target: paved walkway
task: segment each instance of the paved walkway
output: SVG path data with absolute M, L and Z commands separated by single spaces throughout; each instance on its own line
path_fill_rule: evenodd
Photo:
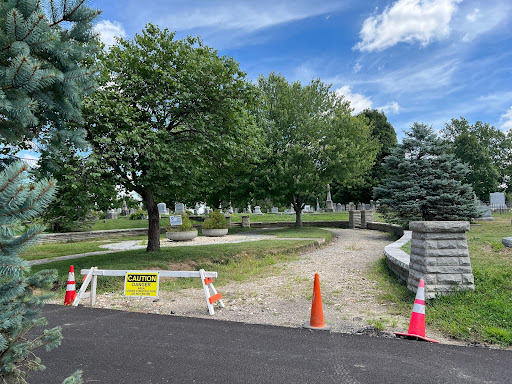
M 107 383 L 111 384 L 140 383 L 297 383 L 313 384 L 324 383 L 373 384 L 447 383 L 456 384 L 479 383 L 510 383 L 512 352 L 506 351 L 432 344 L 424 342 L 340 334 L 302 329 L 245 324 L 241 323 L 135 313 L 91 308 L 44 305 L 43 314 L 49 321 L 48 327 L 61 326 L 64 338 L 61 346 L 48 353 L 38 349 L 38 355 L 47 369 L 42 372 L 33 373 L 29 379 L 32 384 L 60 383 L 76 369 L 83 370 L 84 383 Z

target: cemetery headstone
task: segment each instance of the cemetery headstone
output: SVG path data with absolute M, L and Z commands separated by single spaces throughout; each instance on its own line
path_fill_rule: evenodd
M 254 214 L 257 215 L 263 215 L 263 213 L 261 211 L 261 207 L 259 206 L 255 206 L 254 209 Z
M 273 214 L 277 214 L 279 211 L 278 207 L 272 207 L 271 209 L 271 213 Z
M 123 200 L 122 208 L 121 212 L 121 216 L 126 216 L 128 215 L 128 211 L 127 204 L 125 200 Z
M 334 206 L 332 201 L 330 189 L 330 185 L 328 183 L 327 185 L 327 190 L 326 205 L 325 212 L 334 212 Z
M 498 192 L 493 192 L 495 193 L 490 193 L 490 205 L 492 210 L 499 210 L 506 209 L 505 198 L 505 197 L 504 193 Z
M 319 200 L 317 197 L 316 201 L 317 199 L 316 204 L 316 212 L 320 212 L 320 209 Z
M 115 210 L 108 210 L 106 214 L 106 219 L 117 219 L 117 211 Z
M 180 214 L 185 212 L 185 205 L 182 203 L 176 203 L 175 206 L 175 212 L 176 214 Z
M 340 204 L 339 202 L 336 206 L 336 212 L 341 212 L 343 211 L 342 206 L 341 202 Z

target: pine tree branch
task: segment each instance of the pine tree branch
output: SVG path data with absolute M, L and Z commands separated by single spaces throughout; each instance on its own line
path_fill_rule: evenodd
M 17 173 L 10 179 L 8 179 L 8 182 L 1 188 L 0 189 L 0 193 L 2 193 L 8 186 L 14 180 L 18 177 L 25 171 L 29 168 L 28 167 L 26 164 L 23 164 L 23 165 Z
M 39 14 L 38 19 L 37 21 L 27 33 L 20 41 L 23 41 L 31 34 L 41 21 L 42 20 L 46 17 L 45 16 L 44 14 Z
M 40 194 L 36 197 L 31 205 L 22 209 L 19 209 L 15 211 L 10 212 L 7 216 L 11 216 L 26 212 L 30 210 L 34 209 L 34 203 L 40 201 L 43 196 L 54 186 L 54 183 L 50 181 L 47 186 L 43 188 Z
M 52 27 L 65 21 L 69 20 L 70 17 L 84 4 L 86 0 L 81 0 L 73 10 L 68 14 L 66 14 L 66 10 L 67 2 L 66 0 L 64 1 L 63 14 L 61 20 L 55 21 L 51 24 L 48 26 Z

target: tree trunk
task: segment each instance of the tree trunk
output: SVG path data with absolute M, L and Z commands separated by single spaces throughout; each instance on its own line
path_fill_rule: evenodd
M 295 227 L 301 227 L 303 226 L 302 219 L 302 209 L 303 209 L 305 205 L 298 196 L 293 203 L 293 207 L 295 211 L 296 215 L 296 218 Z
M 156 251 L 160 249 L 160 218 L 158 208 L 153 195 L 152 189 L 148 188 L 144 196 L 148 213 L 149 224 L 148 229 L 148 242 L 147 246 L 146 251 Z

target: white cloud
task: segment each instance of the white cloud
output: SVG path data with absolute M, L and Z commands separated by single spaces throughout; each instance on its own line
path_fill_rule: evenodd
M 108 20 L 103 20 L 99 22 L 94 26 L 94 31 L 99 34 L 101 40 L 107 47 L 116 44 L 116 37 L 126 38 L 127 34 L 124 28 L 120 23 L 116 21 L 112 22 Z
M 354 73 L 356 73 L 360 72 L 361 68 L 362 70 L 362 65 L 358 62 L 354 65 L 353 69 Z
M 385 114 L 398 114 L 401 108 L 397 101 L 393 101 L 383 106 L 377 108 L 378 110 L 382 110 Z
M 491 3 L 486 5 L 485 9 L 474 8 L 471 12 L 466 14 L 465 17 L 456 18 L 454 21 L 453 29 L 461 34 L 463 42 L 471 42 L 478 36 L 494 29 L 505 21 L 510 13 L 511 9 L 510 4 L 506 4 L 499 2 L 494 4 Z
M 472 23 L 476 21 L 480 16 L 480 10 L 477 8 L 475 8 L 472 13 L 466 15 L 466 20 Z
M 336 94 L 344 96 L 346 100 L 350 101 L 350 105 L 353 110 L 352 114 L 356 114 L 363 111 L 365 109 L 370 109 L 372 106 L 372 101 L 367 97 L 361 94 L 357 93 L 352 93 L 349 85 L 345 85 L 335 91 Z
M 382 14 L 371 16 L 364 21 L 360 34 L 361 41 L 354 48 L 363 51 L 381 51 L 402 42 L 412 43 L 416 41 L 425 46 L 433 41 L 448 37 L 450 33 L 450 22 L 457 9 L 457 4 L 463 0 L 399 0 L 390 7 L 386 7 Z
M 506 112 L 505 114 L 501 115 L 500 121 L 502 122 L 501 127 L 502 130 L 504 131 L 512 129 L 512 105 Z
M 222 30 L 239 30 L 247 32 L 251 32 L 281 24 L 327 14 L 340 9 L 344 5 L 336 2 L 312 3 L 308 1 L 296 1 L 292 6 L 286 2 L 278 2 L 271 0 L 264 0 L 256 2 L 214 2 L 203 2 L 199 5 L 190 4 L 187 8 L 166 15 L 156 20 L 157 24 L 169 25 L 174 29 L 179 31 L 190 30 L 198 28 L 210 28 Z
M 376 82 L 381 84 L 386 92 L 393 94 L 418 93 L 437 89 L 451 85 L 453 77 L 459 66 L 458 60 L 449 60 L 443 63 L 439 63 L 435 60 L 427 62 L 422 62 L 415 65 L 411 65 L 380 76 Z

